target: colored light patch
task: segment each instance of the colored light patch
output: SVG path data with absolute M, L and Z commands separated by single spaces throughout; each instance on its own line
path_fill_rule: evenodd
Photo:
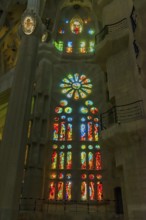
M 55 195 L 56 189 L 55 191 L 56 187 L 56 186 L 54 182 L 51 182 L 49 185 L 49 195 L 48 199 L 50 200 L 54 200 L 55 199 Z
M 95 195 L 94 184 L 93 182 L 89 182 L 89 198 L 90 200 L 94 200 L 95 199 Z
M 71 181 L 67 181 L 66 186 L 66 190 L 65 199 L 67 200 L 71 200 L 72 198 L 72 182 Z
M 92 147 L 94 146 L 90 145 L 89 144 L 88 149 L 92 150 L 94 148 Z
M 72 145 L 67 145 L 67 149 L 72 149 Z
M 95 145 L 95 149 L 100 149 L 100 145 Z
M 81 121 L 84 122 L 86 121 L 86 118 L 81 118 Z
M 60 148 L 61 149 L 63 149 L 61 150 L 65 149 L 65 145 L 61 145 Z
M 72 175 L 69 173 L 67 173 L 66 176 L 67 179 L 71 179 Z
M 94 174 L 90 174 L 89 177 L 90 180 L 93 180 L 94 178 Z
M 64 174 L 63 173 L 59 173 L 58 177 L 59 179 L 63 179 L 64 178 Z
M 66 107 L 64 111 L 66 111 L 64 112 L 68 114 L 72 113 L 72 108 L 70 107 Z
M 86 153 L 85 152 L 81 152 L 81 169 L 86 169 Z
M 63 108 L 59 107 L 56 107 L 55 110 L 55 112 L 59 114 L 63 112 Z
M 87 183 L 85 181 L 81 183 L 81 200 L 85 201 L 86 199 L 87 201 Z
M 82 150 L 86 149 L 86 145 L 82 145 L 81 148 Z
M 59 148 L 58 147 L 58 145 L 54 144 L 52 148 L 55 149 Z
M 85 100 L 85 105 L 88 106 L 92 106 L 93 105 L 93 101 L 89 100 L 87 100 L 86 102 Z
M 86 179 L 87 177 L 87 175 L 86 174 L 82 174 L 81 177 L 82 179 Z
M 98 113 L 98 109 L 94 107 L 93 106 L 90 110 L 91 113 L 93 114 L 97 114 Z
M 66 100 L 61 100 L 60 103 L 61 106 L 63 107 L 68 105 L 68 101 Z
M 73 119 L 70 117 L 68 118 L 67 119 L 68 122 L 72 122 Z
M 57 176 L 55 172 L 54 172 L 50 174 L 50 179 L 56 179 Z
M 81 107 L 80 112 L 84 114 L 88 113 L 88 109 L 89 108 Z

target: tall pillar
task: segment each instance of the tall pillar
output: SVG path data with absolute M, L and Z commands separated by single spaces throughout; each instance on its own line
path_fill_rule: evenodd
M 4 131 L 3 136 L 2 144 L 0 150 L 0 203 L 0 220 L 16 220 L 18 215 L 20 193 L 21 189 L 21 183 L 23 171 L 24 163 L 25 148 L 27 137 L 28 118 L 29 118 L 31 102 L 31 97 L 35 72 L 38 47 L 41 35 L 41 30 L 42 28 L 40 20 L 36 12 L 36 7 L 38 1 L 36 0 L 34 6 L 30 11 L 28 7 L 24 14 L 22 18 L 21 35 L 22 39 L 15 72 L 15 76 L 10 98 Z M 32 18 L 31 22 L 27 21 L 27 16 Z
M 35 205 L 38 201 L 40 204 L 44 204 L 40 201 L 44 199 L 44 192 L 43 187 L 44 189 L 46 175 L 45 174 L 46 161 L 48 156 L 47 152 L 48 148 L 48 126 L 49 128 L 48 121 L 49 117 L 50 99 L 51 80 L 52 68 L 52 64 L 49 59 L 50 56 L 49 49 L 46 44 L 46 53 L 42 51 L 40 55 L 41 59 L 38 66 L 36 86 L 34 93 L 34 107 L 33 112 L 31 117 L 31 121 L 32 127 L 30 132 L 29 147 L 24 182 L 21 205 L 24 210 L 28 208 L 32 210 L 36 209 Z M 39 210 L 40 208 L 42 206 L 39 206 Z

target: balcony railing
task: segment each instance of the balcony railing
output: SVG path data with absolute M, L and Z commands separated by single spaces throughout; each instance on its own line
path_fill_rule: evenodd
M 103 130 L 108 128 L 114 124 L 119 123 L 117 124 L 124 123 L 137 120 L 144 118 L 145 118 L 145 115 L 143 102 L 144 101 L 140 100 L 129 104 L 117 106 L 113 106 L 112 108 L 105 112 L 100 115 L 101 130 Z
M 96 38 L 96 43 L 98 43 L 105 39 L 106 36 L 109 35 L 113 34 L 114 32 L 114 34 L 121 31 L 126 30 L 124 29 L 128 28 L 128 23 L 126 18 L 123 19 L 117 22 L 112 24 L 106 25 L 105 26 L 97 35 L 96 33 L 95 40 Z
M 116 201 L 114 200 L 93 201 L 89 202 L 72 200 L 70 201 L 64 201 L 66 200 L 58 201 L 59 200 L 53 201 L 49 201 L 41 199 L 36 199 L 28 198 L 30 199 L 21 198 L 20 202 L 19 209 L 20 214 L 31 212 L 33 211 L 33 212 L 37 211 L 47 213 L 52 213 L 60 215 L 60 214 L 75 213 L 76 215 L 81 213 L 88 214 L 93 214 L 100 218 L 102 216 L 109 216 L 109 215 L 113 217 L 112 219 L 124 220 L 123 219 L 123 214 L 116 214 L 116 208 L 115 210 L 116 205 Z

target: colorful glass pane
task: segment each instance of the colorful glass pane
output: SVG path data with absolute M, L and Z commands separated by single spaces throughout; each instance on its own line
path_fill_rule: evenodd
M 93 105 L 93 101 L 89 100 L 87 100 L 86 102 L 85 100 L 85 105 L 88 106 L 92 106 Z
M 101 153 L 100 152 L 96 152 L 95 155 L 95 159 L 96 157 L 95 161 L 96 159 L 95 166 L 96 166 L 96 170 L 101 170 Z
M 53 182 L 52 181 L 49 185 L 49 200 L 54 200 L 55 198 L 55 190 L 56 186 L 55 188 L 55 183 Z
M 95 145 L 95 149 L 100 149 L 100 145 Z
M 89 177 L 90 180 L 93 180 L 94 178 L 94 174 L 90 174 Z
M 55 121 L 59 121 L 59 117 L 55 117 L 54 120 Z
M 100 120 L 98 118 L 94 118 L 94 122 L 98 122 Z
M 72 122 L 73 119 L 70 117 L 68 118 L 67 119 L 68 122 Z
M 80 110 L 82 114 L 84 114 L 88 113 L 88 109 L 84 107 L 80 107 L 82 108 Z
M 67 124 L 67 140 L 70 141 L 72 140 L 72 124 L 68 123 L 70 124 Z
M 64 178 L 64 174 L 63 173 L 59 173 L 58 176 L 59 179 L 63 179 Z
M 82 150 L 86 149 L 86 145 L 82 145 L 81 148 Z
M 92 147 L 94 146 L 90 145 L 88 147 L 89 150 L 92 150 L 94 148 Z
M 67 145 L 67 149 L 72 149 L 72 145 Z
M 81 120 L 83 122 L 87 121 L 86 120 L 86 118 L 82 117 Z
M 98 141 L 98 124 L 94 124 L 94 137 L 95 141 Z
M 60 85 L 61 89 L 62 87 L 62 93 L 66 94 L 68 98 L 74 97 L 73 98 L 75 99 L 73 100 L 78 100 L 80 98 L 84 98 L 88 95 L 87 94 L 91 93 L 92 83 L 91 85 L 91 80 L 86 78 L 86 76 L 84 75 L 79 76 L 79 74 L 77 73 L 73 74 L 69 74 L 66 78 L 63 79 L 61 84 Z
M 86 174 L 82 174 L 81 177 L 82 179 L 86 179 L 87 177 L 87 175 Z
M 60 141 L 64 141 L 65 139 L 65 133 L 66 131 L 65 122 L 61 122 L 60 136 Z
M 67 106 L 68 102 L 67 100 L 62 100 L 61 99 L 60 104 L 62 107 Z
M 88 140 L 91 141 L 93 140 L 92 131 L 92 122 L 88 122 Z
M 85 141 L 86 139 L 86 125 L 85 124 L 81 124 L 81 130 L 80 128 L 81 136 L 81 141 Z
M 93 106 L 90 110 L 91 113 L 93 114 L 97 114 L 98 113 L 98 109 L 94 107 Z
M 89 170 L 90 170 L 94 169 L 94 161 L 93 154 L 94 153 L 90 152 L 88 154 L 88 164 Z
M 97 173 L 96 177 L 98 180 L 102 179 L 102 175 L 98 174 Z
M 59 128 L 59 124 L 58 123 L 54 123 L 53 128 L 54 132 L 53 130 L 53 140 L 56 140 L 57 142 L 58 138 Z
M 99 180 L 97 183 L 97 200 L 101 201 L 102 199 L 103 201 L 103 187 L 101 182 Z
M 65 120 L 67 118 L 65 117 L 67 116 L 63 115 L 61 117 L 62 120 Z
M 63 187 L 64 183 L 62 182 L 58 182 L 58 188 L 57 199 L 59 200 L 63 200 Z
M 87 116 L 87 118 L 88 120 L 92 120 L 92 116 Z
M 81 169 L 86 169 L 86 153 L 85 152 L 81 152 Z
M 59 114 L 63 112 L 63 108 L 61 107 L 56 107 L 55 110 L 55 112 Z
M 90 200 L 94 200 L 95 198 L 94 184 L 94 182 L 89 182 L 89 198 Z
M 81 200 L 85 201 L 86 199 L 87 201 L 87 183 L 85 181 L 81 183 Z
M 57 152 L 55 150 L 52 154 L 51 161 L 51 169 L 56 169 L 57 167 Z
M 54 149 L 54 150 L 58 148 L 58 145 L 54 144 L 52 148 Z
M 67 152 L 67 158 L 66 169 L 71 169 L 72 167 L 72 152 Z
M 65 149 L 65 145 L 61 145 L 60 148 L 61 150 Z
M 50 174 L 50 179 L 56 179 L 57 176 L 55 172 L 54 172 Z
M 72 113 L 72 108 L 71 107 L 67 107 L 64 109 L 65 113 L 69 114 Z
M 64 169 L 64 152 L 60 152 L 59 155 L 59 169 Z
M 81 33 L 83 29 L 83 23 L 82 19 L 78 16 L 75 16 L 70 22 L 70 26 L 71 32 L 77 35 Z
M 69 173 L 67 173 L 66 176 L 67 179 L 71 179 L 72 175 Z
M 66 184 L 66 190 L 65 199 L 67 200 L 71 200 L 72 196 L 72 182 L 71 181 L 67 181 Z
M 90 41 L 89 44 L 89 52 L 94 52 L 95 48 L 95 43 L 92 41 Z

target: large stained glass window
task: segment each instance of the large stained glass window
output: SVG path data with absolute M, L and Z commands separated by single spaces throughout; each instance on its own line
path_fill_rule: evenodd
M 84 75 L 83 74 L 81 75 L 77 73 L 73 74 L 69 74 L 63 79 L 61 84 L 60 85 L 61 89 L 62 87 L 62 93 L 65 94 L 66 94 L 67 98 L 74 98 L 72 99 L 77 100 L 88 97 L 86 96 L 91 93 L 92 85 L 91 80 L 89 79 Z
M 72 108 L 68 106 L 67 107 L 68 103 L 67 100 L 61 100 L 60 103 L 60 105 L 55 108 L 55 113 L 53 127 L 53 140 L 56 141 L 71 141 L 72 139 L 72 122 L 73 118 L 71 116 L 72 112 Z
M 60 85 L 62 92 L 67 98 L 60 101 L 58 105 L 54 109 L 52 127 L 52 138 L 50 143 L 49 164 L 50 162 L 49 174 L 48 195 L 48 199 L 51 201 L 59 200 L 58 201 L 66 200 L 67 201 L 76 199 L 74 192 L 74 187 L 77 181 L 77 176 L 81 176 L 78 179 L 78 186 L 75 187 L 78 191 L 78 199 L 84 202 L 101 201 L 103 200 L 103 188 L 101 171 L 102 173 L 102 165 L 101 150 L 98 141 L 99 126 L 98 109 L 94 104 L 92 100 L 82 100 L 92 93 L 92 82 L 83 74 L 74 73 L 76 74 L 69 73 L 62 81 Z

